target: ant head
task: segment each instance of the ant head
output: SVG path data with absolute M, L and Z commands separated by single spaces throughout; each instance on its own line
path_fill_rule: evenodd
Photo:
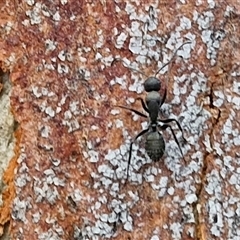
M 161 88 L 161 82 L 155 77 L 149 77 L 149 79 L 148 77 L 144 83 L 144 88 L 146 92 L 157 91 L 159 91 Z

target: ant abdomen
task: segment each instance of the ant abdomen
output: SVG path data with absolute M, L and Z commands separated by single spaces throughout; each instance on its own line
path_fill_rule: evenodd
M 162 136 L 158 131 L 153 131 L 155 132 L 150 132 L 146 134 L 146 137 L 145 148 L 148 155 L 153 161 L 159 161 L 159 159 L 163 156 L 165 149 L 165 142 Z

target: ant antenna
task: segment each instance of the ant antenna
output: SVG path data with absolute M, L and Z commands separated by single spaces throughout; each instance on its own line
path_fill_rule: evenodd
M 157 74 L 170 63 L 172 62 L 172 61 L 175 57 L 179 49 L 185 45 L 185 44 L 189 44 L 192 42 L 188 41 L 189 42 L 186 42 L 182 44 L 178 47 L 170 60 L 166 63 L 155 73 L 155 78 Z
M 124 65 L 126 67 L 129 69 L 130 69 L 143 75 L 147 78 L 148 76 L 143 72 L 130 66 L 123 60 L 119 58 L 114 58 L 114 59 L 112 63 L 113 64 L 114 61 L 121 61 Z
M 166 63 L 155 73 L 155 78 L 157 74 L 164 68 L 169 64 L 172 62 L 176 55 L 179 49 L 185 45 L 186 44 L 190 44 L 191 42 L 190 41 L 186 42 L 182 44 L 178 47 L 170 60 Z M 128 65 L 123 59 L 119 58 L 114 58 L 114 59 L 111 65 L 113 65 L 113 64 L 115 61 L 119 61 L 123 63 L 126 68 L 127 66 L 127 68 L 139 73 L 143 75 L 147 78 L 149 77 L 143 72 Z

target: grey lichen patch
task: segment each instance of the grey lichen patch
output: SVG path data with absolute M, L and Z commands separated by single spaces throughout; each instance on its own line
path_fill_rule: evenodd
M 215 20 L 215 18 L 213 12 L 209 11 L 204 12 L 200 14 L 196 11 L 194 11 L 194 14 L 193 19 L 198 25 L 198 27 L 201 32 L 202 41 L 206 44 L 207 48 L 207 58 L 210 59 L 210 62 L 212 66 L 216 64 L 217 52 L 220 46 L 220 42 L 224 39 L 225 35 L 224 31 L 221 30 L 215 31 L 211 29 L 212 25 Z
M 13 133 L 14 135 L 14 130 L 16 126 L 13 115 L 12 115 L 10 107 L 10 97 L 11 85 L 9 79 L 9 74 L 1 72 L 0 74 L 1 82 L 3 85 L 3 87 L 0 93 L 0 147 L 0 179 L 2 179 L 2 177 L 3 173 L 6 169 L 11 158 L 13 157 L 14 153 L 14 143 L 15 145 Z M 2 205 L 2 199 L 0 194 L 0 205 Z M 0 193 L 2 191 L 1 187 L 0 189 Z

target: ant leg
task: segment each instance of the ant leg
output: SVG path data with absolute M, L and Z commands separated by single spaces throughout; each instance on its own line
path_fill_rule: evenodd
M 140 100 L 143 108 L 148 114 L 149 112 L 149 110 L 146 105 L 142 98 L 138 97 L 137 99 L 136 97 L 136 100 Z
M 158 119 L 159 122 L 166 123 L 173 122 L 174 121 L 177 125 L 182 134 L 182 137 L 185 142 L 187 142 L 187 141 L 184 136 L 183 133 L 182 127 L 181 126 L 179 122 L 175 119 L 166 119 L 164 120 Z
M 136 137 L 132 140 L 130 144 L 129 155 L 128 159 L 127 172 L 127 178 L 125 179 L 128 179 L 129 173 L 129 167 L 131 163 L 132 149 L 133 144 L 139 137 L 143 135 L 149 131 L 149 128 L 143 130 L 139 133 L 138 133 Z
M 178 140 L 177 139 L 177 138 L 171 126 L 167 124 L 162 125 L 164 126 L 159 126 L 161 130 L 167 130 L 165 129 L 170 128 L 171 131 L 175 141 L 177 144 L 182 156 L 185 163 L 186 163 L 186 161 L 184 157 L 183 153 Z
M 118 107 L 129 110 L 135 113 L 140 116 L 145 117 L 143 118 L 148 118 L 146 115 L 134 109 L 119 105 L 116 105 L 116 107 Z
M 167 93 L 166 87 L 165 89 L 162 101 L 161 100 L 160 107 L 161 107 L 165 101 Z

